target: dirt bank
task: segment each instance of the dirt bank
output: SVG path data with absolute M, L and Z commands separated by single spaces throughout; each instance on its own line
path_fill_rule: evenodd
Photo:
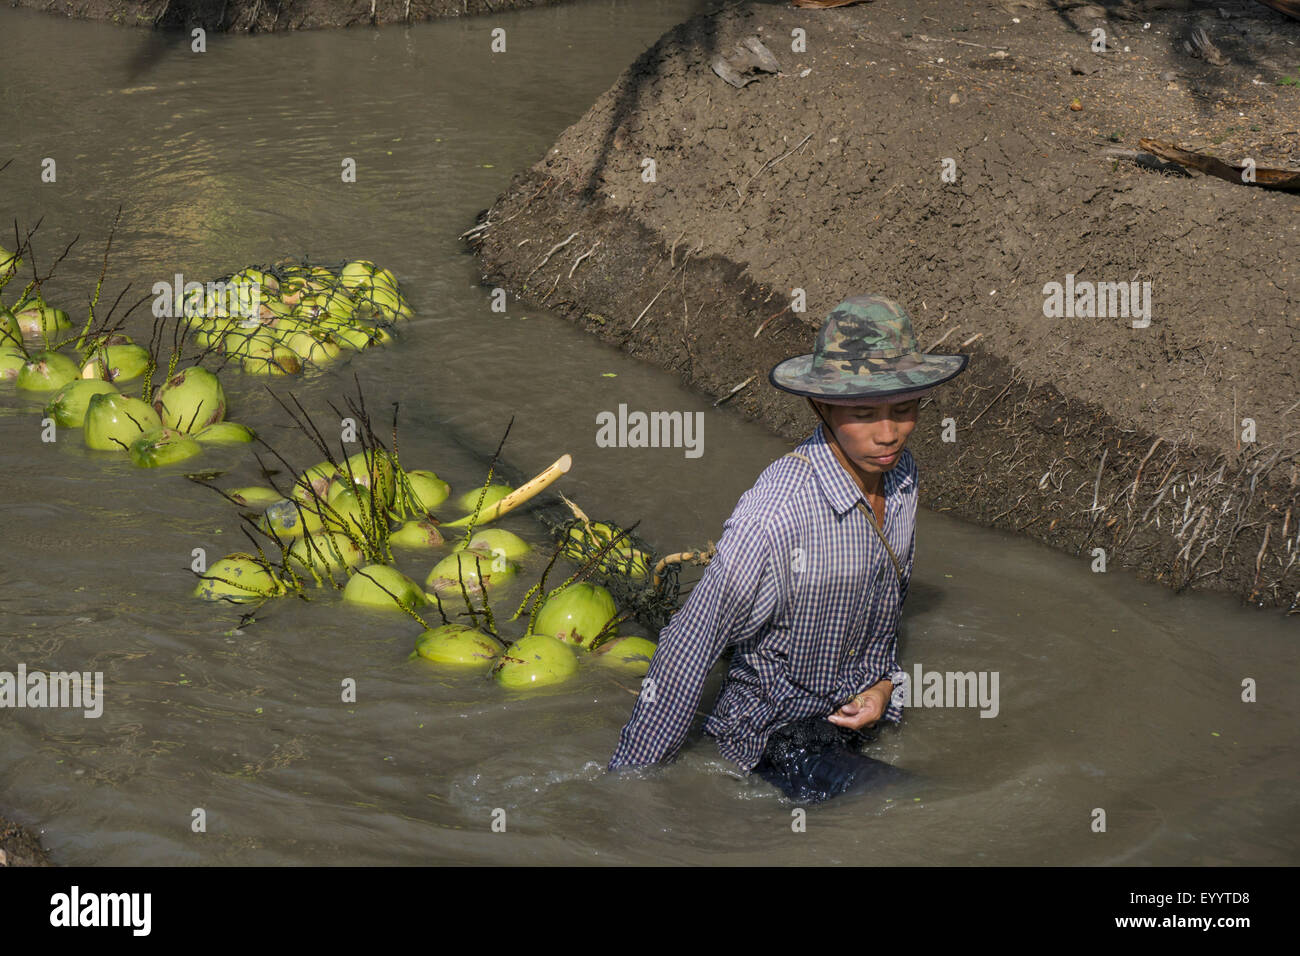
M 0 866 L 45 866 L 50 865 L 48 857 L 35 836 L 28 830 L 0 815 Z
M 1108 565 L 1174 586 L 1229 590 L 1252 602 L 1300 610 L 1300 424 L 1300 195 L 1145 168 L 1106 153 L 1148 137 L 1263 165 L 1300 166 L 1300 24 L 1252 2 L 1197 4 L 1167 0 L 1102 6 L 1015 0 L 1005 3 L 877 2 L 826 11 L 751 3 L 689 21 L 664 36 L 484 214 L 470 240 L 485 264 L 486 280 L 553 308 L 718 397 L 756 375 L 730 404 L 793 439 L 812 427 L 806 408 L 766 384 L 766 372 L 777 360 L 809 349 L 812 329 L 835 303 L 855 291 L 887 291 L 910 307 L 922 345 L 972 353 L 971 370 L 927 405 L 912 444 L 923 467 L 923 503 L 991 526 L 1023 532 L 1089 560 L 1102 547 Z M 1046 284 L 1150 281 L 1150 318 L 1045 316 Z M 709 61 L 745 36 L 763 36 L 782 68 L 737 90 L 712 73 Z M 1090 50 L 1095 28 L 1106 31 L 1108 52 Z M 795 288 L 806 290 L 807 311 L 790 310 Z M 791 52 L 794 30 L 806 30 L 806 52 Z M 956 442 L 941 441 L 945 418 L 955 421 Z M 643 180 L 646 159 L 655 161 L 654 181 Z
M 564 0 L 10 0 L 10 6 L 30 8 L 72 18 L 102 20 L 119 24 L 174 29 L 202 28 L 220 32 L 261 32 L 361 25 L 409 23 L 451 16 L 463 16 L 553 5 Z

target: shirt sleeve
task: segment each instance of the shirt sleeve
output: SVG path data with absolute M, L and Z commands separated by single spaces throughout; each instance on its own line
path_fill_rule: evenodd
M 683 743 L 693 721 L 707 675 L 727 645 L 738 643 L 754 636 L 773 615 L 779 593 L 768 535 L 759 522 L 747 519 L 729 521 L 711 563 L 683 606 L 663 631 L 631 717 L 623 729 L 607 769 L 651 765 L 671 758 Z

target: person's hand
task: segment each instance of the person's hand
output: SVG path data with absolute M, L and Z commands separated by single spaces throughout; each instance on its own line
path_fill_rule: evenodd
M 889 702 L 893 684 L 887 680 L 883 680 L 850 700 L 827 719 L 838 726 L 856 730 L 872 725 L 881 719 Z

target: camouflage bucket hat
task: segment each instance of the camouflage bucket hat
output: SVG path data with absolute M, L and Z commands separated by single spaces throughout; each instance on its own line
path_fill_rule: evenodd
M 787 359 L 772 369 L 769 378 L 774 386 L 794 394 L 841 403 L 859 400 L 865 403 L 930 389 L 952 379 L 966 368 L 968 355 L 931 355 L 921 352 L 908 315 L 901 305 L 880 295 L 862 294 L 843 301 L 827 317 L 819 330 L 813 353 Z

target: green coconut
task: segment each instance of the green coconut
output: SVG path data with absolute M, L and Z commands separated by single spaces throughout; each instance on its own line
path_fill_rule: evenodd
M 342 348 L 358 351 L 370 346 L 372 341 L 371 331 L 355 326 L 350 322 L 332 321 L 320 323 L 320 329 L 327 334 Z
M 232 317 L 228 307 L 229 298 L 224 287 L 220 289 L 212 288 L 204 291 L 199 313 L 204 319 L 227 319 Z
M 127 450 L 139 435 L 161 429 L 164 424 L 155 409 L 142 400 L 116 394 L 104 393 L 91 396 L 85 414 L 83 437 L 88 448 L 100 450 Z
M 396 498 L 398 510 L 401 515 L 414 514 L 421 515 L 431 511 L 443 503 L 449 496 L 451 486 L 431 471 L 418 469 L 404 472 L 399 481 Z
M 600 569 L 608 574 L 626 577 L 636 581 L 645 581 L 651 573 L 651 557 L 643 551 L 617 546 L 608 552 L 599 564 Z
M 19 372 L 16 379 L 16 386 L 20 389 L 42 392 L 56 391 L 70 382 L 79 378 L 79 370 L 75 362 L 67 356 L 57 352 L 47 350 L 35 353 Z
M 484 489 L 480 486 L 470 491 L 465 493 L 458 497 L 452 504 L 454 509 L 467 513 L 479 506 L 479 496 Z M 511 493 L 514 489 L 504 484 L 491 484 L 487 488 L 482 501 L 481 508 L 486 509 Z
M 343 490 L 321 507 L 321 515 L 325 526 L 334 531 L 341 531 L 365 538 L 373 537 L 379 530 L 377 523 L 383 523 L 385 531 L 387 527 L 386 514 L 382 511 L 377 516 L 371 513 L 371 501 L 369 493 L 365 488 L 357 487 L 352 490 Z
M 578 563 L 584 563 L 588 557 L 607 545 L 622 531 L 615 526 L 604 522 L 591 522 L 590 526 L 579 525 L 571 528 L 563 549 L 565 556 Z M 632 547 L 626 535 L 606 553 L 598 566 L 607 573 L 621 575 L 639 581 L 648 578 L 651 568 L 651 557 L 644 552 Z
M 338 359 L 344 350 L 332 335 L 325 334 L 319 337 L 313 336 L 312 344 L 299 353 L 307 363 L 317 366 L 324 366 Z
M 301 316 L 291 311 L 288 315 L 278 316 L 271 322 L 263 326 L 263 331 L 272 336 L 278 341 L 285 342 L 289 335 L 300 332 L 311 333 L 315 331 L 314 324 Z
M 233 314 L 252 316 L 260 315 L 261 304 L 268 296 L 269 290 L 264 289 L 262 280 L 266 279 L 275 284 L 274 294 L 278 296 L 279 292 L 278 283 L 271 277 L 257 270 L 248 269 L 236 273 L 226 282 L 225 299 L 226 308 Z
M 292 494 L 293 498 L 302 501 L 314 501 L 318 499 L 327 500 L 327 494 L 337 470 L 336 466 L 328 462 L 323 462 L 306 470 L 296 479 Z
M 343 592 L 343 598 L 346 602 L 370 606 L 397 609 L 394 598 L 404 607 L 411 608 L 421 606 L 427 602 L 423 590 L 412 580 L 395 569 L 384 565 L 368 565 L 352 575 Z
M 318 571 L 325 570 L 334 571 L 355 567 L 363 562 L 365 556 L 361 549 L 346 535 L 339 533 L 331 533 L 320 531 L 301 537 L 295 541 L 288 551 L 289 558 L 296 564 L 303 567 L 313 566 Z
M 292 273 L 286 273 L 286 278 L 281 284 L 281 299 L 287 303 L 298 304 L 305 297 L 314 295 L 325 291 L 336 283 L 334 279 L 328 272 L 324 275 L 314 274 L 312 270 L 302 269 Z
M 241 322 L 234 328 L 226 332 L 223 341 L 223 348 L 229 359 L 244 362 L 250 359 L 260 359 L 264 361 L 276 357 L 277 350 L 283 351 L 287 348 L 281 343 L 278 333 L 271 326 L 265 326 L 254 320 Z
M 546 601 L 538 614 L 533 629 L 535 633 L 548 634 L 568 643 L 589 647 L 592 641 L 618 613 L 611 593 L 601 586 L 580 582 L 569 585 Z M 606 633 L 617 634 L 616 624 Z
M 16 379 L 25 365 L 29 362 L 30 358 L 27 353 L 20 348 L 12 346 L 0 346 L 0 381 L 12 381 Z
M 503 645 L 492 637 L 466 625 L 448 624 L 424 632 L 416 639 L 415 650 L 420 657 L 437 663 L 454 665 L 489 666 L 503 650 Z
M 220 560 L 206 570 L 204 578 L 193 592 L 195 596 L 212 601 L 222 600 L 238 603 L 248 603 L 260 601 L 265 597 L 274 596 L 283 592 L 283 586 L 271 571 L 251 555 L 236 552 Z
M 487 529 L 476 533 L 467 541 L 463 539 L 455 546 L 454 551 L 469 549 L 493 556 L 501 556 L 509 560 L 516 560 L 532 550 L 532 546 L 518 536 L 508 531 L 497 529 Z
M 377 267 L 373 271 L 370 283 L 370 288 L 387 288 L 394 292 L 398 292 L 398 283 L 394 273 L 385 268 Z
M 259 486 L 252 486 L 230 490 L 226 493 L 238 503 L 253 508 L 263 509 L 276 502 L 284 500 L 282 495 L 273 489 Z
M 564 643 L 551 636 L 540 634 L 529 634 L 505 649 L 494 669 L 494 676 L 501 685 L 510 688 L 523 688 L 538 687 L 562 682 L 577 672 L 578 663 L 572 649 Z
M 370 325 L 363 321 L 359 320 L 353 323 L 352 330 L 359 337 L 356 341 L 361 343 L 359 347 L 368 348 L 378 345 L 388 344 L 392 342 L 392 338 L 383 327 Z
M 256 284 L 264 295 L 269 294 L 278 296 L 280 292 L 279 280 L 273 275 L 253 267 L 247 267 L 234 274 L 232 280 Z
M 444 539 L 436 523 L 427 519 L 414 519 L 404 523 L 390 534 L 389 542 L 392 546 L 413 549 L 429 549 L 439 547 L 444 543 Z
M 16 273 L 23 260 L 17 254 L 0 247 L 0 280 L 7 279 Z
M 292 349 L 282 345 L 267 346 L 258 342 L 242 360 L 241 367 L 245 373 L 255 375 L 295 375 L 302 371 L 302 360 L 300 355 Z
M 246 323 L 237 321 L 225 321 L 217 327 L 221 330 L 221 350 L 231 361 L 243 359 L 255 345 L 261 342 L 276 344 L 274 337 L 257 322 Z
M 336 479 L 345 483 L 349 478 L 359 486 L 372 490 L 378 488 L 382 490 L 381 500 L 386 508 L 392 506 L 395 496 L 397 483 L 395 477 L 396 470 L 390 455 L 382 450 L 369 450 L 354 454 L 338 467 Z
M 293 307 L 278 298 L 267 299 L 264 294 L 260 308 L 260 319 L 265 320 L 278 320 L 290 317 L 293 312 Z
M 642 637 L 628 636 L 614 638 L 602 644 L 594 653 L 597 660 L 603 664 L 640 675 L 647 673 L 654 654 L 657 649 L 656 644 Z
M 315 365 L 324 365 L 338 358 L 342 351 L 339 345 L 326 333 L 315 334 L 305 331 L 292 330 L 282 335 L 280 340 L 286 348 L 290 349 L 298 355 L 303 363 Z
M 610 542 L 619 529 L 605 522 L 590 522 L 589 525 L 578 524 L 570 529 L 563 551 L 565 556 L 577 560 L 582 559 L 585 550 L 596 550 Z
M 149 352 L 141 346 L 128 343 L 108 345 L 93 350 L 85 356 L 81 374 L 85 379 L 104 379 L 111 382 L 128 381 L 143 375 L 150 363 L 151 359 Z
M 351 294 L 344 288 L 340 287 L 317 295 L 312 303 L 321 313 L 336 318 L 351 319 L 354 315 L 357 308 L 356 302 Z
M 201 366 L 193 366 L 175 374 L 156 391 L 153 406 L 167 427 L 191 433 L 196 432 L 224 419 L 226 411 L 226 400 L 218 376 Z
M 360 310 L 374 314 L 390 321 L 412 318 L 413 313 L 409 305 L 395 288 L 383 285 L 375 284 L 371 288 L 359 291 L 356 300 Z
M 21 346 L 23 342 L 22 331 L 17 320 L 8 308 L 0 306 L 0 345 Z
M 79 379 L 68 383 L 58 390 L 51 401 L 46 407 L 46 413 L 55 419 L 58 426 L 67 428 L 72 427 L 79 428 L 83 425 L 90 399 L 96 394 L 118 394 L 115 388 L 108 381 L 89 379 Z
M 281 539 L 289 539 L 303 536 L 307 532 L 314 533 L 323 527 L 323 519 L 314 510 L 297 502 L 282 499 L 267 506 L 259 523 L 261 528 L 268 533 Z
M 441 595 L 461 595 L 462 580 L 467 593 L 473 596 L 481 595 L 485 588 L 496 588 L 513 578 L 516 572 L 516 565 L 498 555 L 476 551 L 462 550 L 448 555 L 435 565 L 428 576 L 425 584 Z
M 366 260 L 355 260 L 346 264 L 339 273 L 340 284 L 349 291 L 369 285 L 377 267 L 373 262 Z
M 184 461 L 201 453 L 202 449 L 201 445 L 191 437 L 177 430 L 164 428 L 163 429 L 143 434 L 130 444 L 129 453 L 134 464 L 140 467 L 160 467 Z
M 224 339 L 225 330 L 215 326 L 199 326 L 193 333 L 192 340 L 197 348 L 224 353 L 225 349 Z
M 31 337 L 55 337 L 60 332 L 72 329 L 72 324 L 66 312 L 38 302 L 30 302 L 12 310 L 23 335 Z
M 205 444 L 230 445 L 253 442 L 256 436 L 252 429 L 236 422 L 220 421 L 193 433 L 193 437 L 198 441 Z

